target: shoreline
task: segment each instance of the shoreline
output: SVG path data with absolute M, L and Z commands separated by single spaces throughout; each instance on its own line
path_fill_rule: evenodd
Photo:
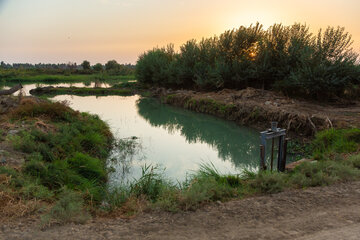
M 153 96 L 160 99 L 163 103 L 187 109 L 193 111 L 213 115 L 228 120 L 233 121 L 238 124 L 264 130 L 269 127 L 270 122 L 277 121 L 279 127 L 287 129 L 288 133 L 296 137 L 305 138 L 313 137 L 317 132 L 332 128 L 355 128 L 360 126 L 360 102 L 350 106 L 336 106 L 311 102 L 289 98 L 271 91 L 248 88 L 241 90 L 231 90 L 227 89 L 217 92 L 197 92 L 189 90 L 174 90 L 162 88 L 157 88 L 152 91 Z

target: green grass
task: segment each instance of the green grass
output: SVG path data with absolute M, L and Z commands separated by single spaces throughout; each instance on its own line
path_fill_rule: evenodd
M 16 83 L 20 82 L 24 84 L 29 83 L 59 83 L 82 82 L 93 82 L 97 81 L 104 82 L 119 82 L 136 79 L 134 75 L 128 75 L 124 76 L 118 75 L 98 74 L 79 74 L 69 75 L 61 74 L 63 75 L 57 74 L 37 74 L 35 75 L 19 74 L 8 76 L 2 76 L 1 79 L 8 83 L 12 82 L 16 82 Z
M 352 129 L 345 129 L 337 130 L 333 129 L 322 131 L 317 134 L 315 139 L 312 143 L 313 153 L 314 158 L 319 160 L 329 158 L 335 154 L 352 152 L 356 151 L 359 147 L 360 141 L 360 129 L 356 128 Z

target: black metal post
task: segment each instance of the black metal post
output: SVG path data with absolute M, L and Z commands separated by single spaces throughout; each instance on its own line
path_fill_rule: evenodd
M 264 145 L 260 145 L 260 170 L 266 170 L 265 159 L 265 149 Z
M 277 169 L 279 171 L 281 171 L 281 166 L 282 162 L 281 164 L 283 157 L 283 148 L 284 140 L 284 136 L 280 136 L 279 138 L 278 153 Z
M 283 172 L 284 172 L 286 167 L 287 154 L 287 150 L 288 140 L 290 139 L 286 138 L 284 142 L 283 153 L 283 158 L 281 163 L 281 167 L 280 171 Z
M 271 167 L 270 167 L 272 172 L 273 169 L 273 165 L 274 155 L 273 157 L 274 151 L 274 143 L 275 139 L 273 137 L 272 142 L 271 157 Z

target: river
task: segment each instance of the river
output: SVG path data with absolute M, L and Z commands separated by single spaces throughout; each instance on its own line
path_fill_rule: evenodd
M 161 170 L 171 181 L 184 181 L 188 175 L 198 170 L 201 164 L 213 164 L 220 173 L 228 174 L 241 174 L 245 169 L 253 171 L 258 169 L 259 163 L 259 132 L 251 128 L 239 126 L 232 122 L 208 115 L 193 112 L 160 103 L 157 99 L 149 98 L 143 98 L 137 95 L 133 96 L 83 96 L 62 95 L 51 98 L 56 101 L 67 101 L 73 109 L 99 115 L 101 119 L 108 123 L 115 137 L 122 140 L 126 147 L 119 150 L 115 149 L 107 165 L 114 170 L 109 173 L 110 185 L 115 186 L 141 176 L 141 170 L 145 165 L 156 167 Z M 29 96 L 29 90 L 36 87 L 35 84 L 24 85 L 24 93 Z M 72 84 L 72 86 L 82 87 L 82 83 Z M 70 84 L 60 84 L 57 86 L 69 86 Z

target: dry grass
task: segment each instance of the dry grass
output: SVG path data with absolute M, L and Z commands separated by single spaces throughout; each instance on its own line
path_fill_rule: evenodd
M 28 104 L 33 105 L 31 104 L 36 104 L 40 101 L 38 99 L 34 98 L 26 97 L 28 98 L 22 98 L 20 101 L 20 105 L 26 105 Z
M 47 133 L 51 132 L 52 133 L 56 132 L 57 128 L 54 125 L 47 123 L 40 119 L 39 120 L 38 118 L 34 124 L 36 128 L 43 132 Z
M 13 220 L 18 218 L 34 214 L 38 210 L 43 206 L 43 203 L 35 199 L 33 200 L 25 200 L 20 197 L 19 194 L 14 192 L 10 190 L 5 191 L 0 189 L 0 218 L 2 222 L 7 221 Z M 11 180 L 11 176 L 7 176 L 6 174 L 0 174 L 0 186 L 5 188 L 9 185 Z

